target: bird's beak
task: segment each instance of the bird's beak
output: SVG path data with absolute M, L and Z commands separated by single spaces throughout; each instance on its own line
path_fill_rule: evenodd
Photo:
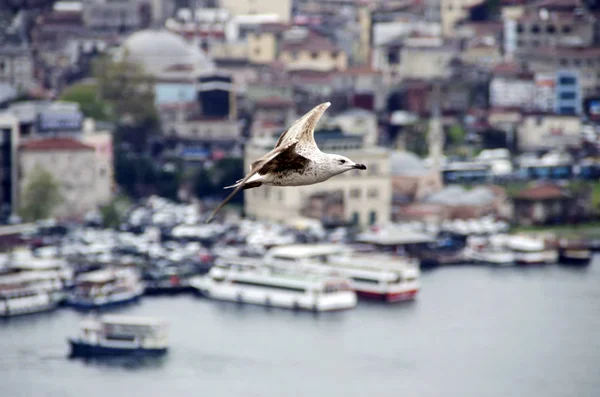
M 352 167 L 355 169 L 361 170 L 365 170 L 368 168 L 363 164 L 356 164 Z

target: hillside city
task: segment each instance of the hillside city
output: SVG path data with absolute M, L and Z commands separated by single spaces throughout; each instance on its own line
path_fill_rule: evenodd
M 0 10 L 0 43 L 1 219 L 5 225 L 48 219 L 70 222 L 97 220 L 106 226 L 115 225 L 124 206 L 154 195 L 197 206 L 206 213 L 229 193 L 221 189 L 241 178 L 251 162 L 270 150 L 281 133 L 294 121 L 320 102 L 332 102 L 314 134 L 321 150 L 345 155 L 368 166 L 367 172 L 352 171 L 321 184 L 294 189 L 265 187 L 239 193 L 218 219 L 239 213 L 250 220 L 281 222 L 310 218 L 328 227 L 385 225 L 396 222 L 466 220 L 488 216 L 521 226 L 594 222 L 600 209 L 600 140 L 600 2 L 591 0 L 439 0 L 376 1 L 356 0 L 92 0 L 70 1 L 23 0 L 6 2 Z

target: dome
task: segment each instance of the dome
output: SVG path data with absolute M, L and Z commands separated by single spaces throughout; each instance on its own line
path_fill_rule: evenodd
M 392 175 L 399 176 L 423 176 L 429 173 L 428 168 L 424 165 L 423 160 L 413 153 L 404 151 L 396 151 L 391 154 L 390 158 Z
M 123 42 L 119 56 L 123 56 L 123 50 L 127 51 L 128 58 L 142 65 L 146 71 L 158 77 L 170 77 L 165 75 L 172 73 L 179 73 L 196 74 L 213 69 L 214 64 L 202 50 L 189 43 L 182 37 L 166 30 L 142 30 L 132 34 Z

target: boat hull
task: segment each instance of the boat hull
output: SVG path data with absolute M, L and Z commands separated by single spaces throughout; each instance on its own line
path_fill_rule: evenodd
M 590 264 L 592 255 L 590 251 L 581 252 L 579 251 L 571 252 L 567 250 L 559 252 L 559 263 L 564 265 L 585 266 Z
M 361 298 L 369 299 L 374 300 L 382 300 L 388 302 L 398 302 L 412 300 L 414 300 L 419 290 L 415 289 L 401 292 L 387 292 L 387 293 L 367 291 L 363 290 L 356 290 L 357 295 Z
M 52 297 L 48 294 L 43 294 L 29 297 L 10 299 L 0 298 L 0 318 L 6 318 L 29 315 L 52 311 L 58 307 L 58 301 L 52 299 Z
M 157 348 L 153 349 L 143 348 L 120 348 L 97 345 L 93 345 L 70 339 L 69 342 L 71 349 L 71 357 L 102 357 L 125 356 L 138 356 L 142 357 L 147 356 L 160 356 L 166 354 L 169 348 Z
M 287 309 L 312 311 L 317 312 L 346 310 L 354 308 L 357 303 L 357 297 L 355 291 L 347 291 L 338 293 L 334 296 L 330 295 L 316 299 L 308 294 L 295 294 L 276 292 L 253 288 L 248 288 L 240 289 L 233 287 L 215 285 L 209 282 L 199 283 L 191 283 L 198 293 L 206 298 L 223 301 L 235 302 L 241 304 L 249 304 Z
M 70 298 L 66 301 L 66 305 L 79 310 L 85 310 L 98 309 L 119 306 L 137 302 L 140 298 L 142 294 L 140 293 L 134 295 L 124 296 L 113 299 L 103 300 L 88 300 L 74 299 Z

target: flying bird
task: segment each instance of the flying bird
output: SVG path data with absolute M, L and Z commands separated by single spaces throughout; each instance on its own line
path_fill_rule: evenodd
M 346 157 L 340 155 L 324 153 L 318 147 L 314 138 L 314 129 L 320 118 L 329 106 L 331 102 L 325 102 L 315 107 L 291 125 L 279 138 L 274 149 L 252 163 L 250 171 L 243 179 L 239 180 L 233 185 L 225 187 L 225 189 L 234 188 L 233 192 L 221 202 L 205 222 L 209 223 L 215 215 L 240 189 L 244 190 L 259 187 L 263 185 L 276 186 L 298 186 L 316 184 L 327 180 L 334 176 L 353 169 L 366 170 L 366 165 L 358 164 Z

